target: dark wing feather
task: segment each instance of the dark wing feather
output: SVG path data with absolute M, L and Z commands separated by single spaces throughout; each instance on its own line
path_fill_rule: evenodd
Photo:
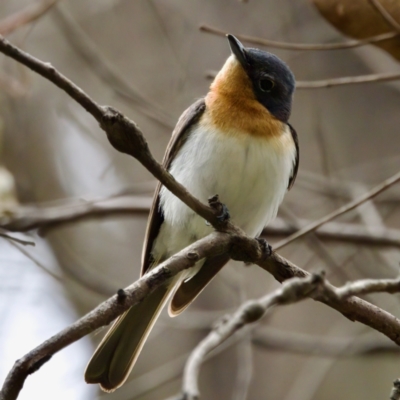
M 230 259 L 229 255 L 222 254 L 205 260 L 204 264 L 203 264 L 198 273 L 188 280 L 182 282 L 175 292 L 170 304 L 169 311 L 170 315 L 174 316 L 178 315 L 186 309 L 197 297 L 214 277 Z
M 173 132 L 165 153 L 163 161 L 163 166 L 168 169 L 171 163 L 187 139 L 191 127 L 198 122 L 206 107 L 204 99 L 202 98 L 197 101 L 188 108 L 181 116 Z M 153 203 L 150 211 L 143 249 L 142 256 L 142 263 L 141 276 L 148 270 L 152 263 L 151 252 L 154 240 L 157 236 L 164 219 L 159 203 L 159 193 L 162 185 L 158 182 L 153 199 Z
M 298 136 L 296 131 L 289 123 L 288 125 L 290 129 L 293 140 L 295 144 L 296 149 L 296 153 L 294 166 L 293 169 L 292 174 L 289 180 L 288 189 L 289 190 L 291 189 L 295 181 L 297 175 L 299 164 L 299 147 Z

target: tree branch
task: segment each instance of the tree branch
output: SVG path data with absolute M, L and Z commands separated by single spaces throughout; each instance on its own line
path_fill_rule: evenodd
M 237 229 L 227 221 L 221 222 L 217 217 L 219 209 L 215 210 L 203 204 L 188 192 L 186 188 L 175 180 L 174 177 L 157 162 L 149 151 L 148 145 L 141 131 L 137 125 L 114 108 L 106 106 L 100 106 L 80 88 L 54 68 L 50 63 L 45 63 L 14 46 L 10 42 L 0 35 L 0 52 L 12 58 L 36 72 L 53 83 L 69 95 L 99 122 L 100 126 L 105 132 L 111 144 L 116 150 L 134 157 L 168 189 L 194 211 L 209 222 L 214 227 L 218 229 Z
M 57 352 L 95 330 L 110 323 L 130 307 L 138 303 L 165 281 L 185 269 L 193 266 L 200 259 L 218 254 L 229 250 L 231 240 L 230 235 L 215 232 L 188 247 L 147 273 L 140 279 L 122 291 L 107 300 L 83 317 L 34 349 L 17 361 L 8 375 L 0 392 L 0 400 L 15 400 L 29 374 L 35 372 Z
M 386 190 L 395 184 L 400 181 L 400 171 L 376 186 L 366 193 L 352 201 L 332 212 L 304 227 L 275 245 L 273 249 L 277 250 L 313 231 L 320 227 L 326 223 L 352 210 Z
M 187 400 L 197 400 L 200 398 L 198 385 L 198 379 L 201 366 L 206 355 L 238 331 L 248 324 L 256 322 L 264 315 L 267 310 L 273 306 L 291 304 L 302 300 L 308 297 L 318 298 L 335 299 L 342 300 L 356 294 L 361 294 L 385 291 L 391 293 L 400 291 L 400 279 L 390 280 L 371 280 L 357 281 L 346 285 L 340 288 L 335 288 L 324 280 L 323 276 L 315 274 L 302 278 L 294 278 L 286 282 L 282 287 L 258 300 L 252 300 L 245 303 L 232 315 L 223 317 L 220 322 L 198 345 L 193 351 L 188 359 L 184 370 L 183 385 L 183 394 L 182 399 Z
M 152 202 L 152 197 L 147 197 L 121 194 L 117 196 L 111 196 L 94 200 L 82 201 L 72 201 L 58 205 L 30 205 L 9 209 L 2 216 L 0 213 L 0 228 L 15 232 L 25 232 L 35 229 L 39 229 L 39 233 L 43 235 L 52 229 L 76 222 L 100 218 L 108 218 L 125 215 L 148 215 Z M 362 225 L 354 223 L 329 222 L 314 231 L 319 238 L 379 246 L 389 246 L 400 247 L 400 230 L 389 228 L 377 227 L 373 229 L 369 229 Z M 262 235 L 267 236 L 286 236 L 295 233 L 299 230 L 290 225 L 282 218 L 277 217 L 274 221 L 264 228 Z M 299 223 L 303 226 L 309 225 L 312 221 L 300 219 Z
M 277 41 L 245 35 L 239 34 L 234 34 L 238 39 L 245 42 L 268 47 L 289 50 L 313 51 L 328 50 L 339 50 L 360 47 L 369 44 L 381 42 L 399 36 L 400 33 L 396 29 L 396 32 L 383 33 L 366 39 L 358 40 L 354 40 L 338 43 L 318 43 L 314 44 L 298 43 L 292 43 Z M 212 27 L 206 25 L 202 25 L 198 28 L 203 32 L 209 33 L 225 37 L 228 32 Z
M 341 86 L 354 84 L 358 84 L 373 83 L 394 81 L 400 79 L 400 73 L 379 73 L 377 74 L 364 75 L 336 78 L 328 79 L 324 80 L 308 81 L 298 81 L 296 85 L 296 89 L 313 89 L 328 88 L 336 86 Z

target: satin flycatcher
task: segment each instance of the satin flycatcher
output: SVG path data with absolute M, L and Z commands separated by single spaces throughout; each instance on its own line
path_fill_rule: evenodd
M 286 64 L 273 54 L 253 48 L 245 48 L 233 35 L 227 35 L 232 53 L 214 80 L 206 97 L 197 101 L 182 114 L 174 130 L 163 161 L 165 168 L 196 197 L 205 203 L 210 196 L 217 194 L 229 211 L 232 221 L 252 237 L 257 237 L 265 226 L 275 217 L 286 191 L 293 185 L 298 170 L 299 154 L 297 134 L 288 121 L 291 112 L 292 98 L 295 86 L 294 76 Z M 194 267 L 175 276 L 117 319 L 100 344 L 87 366 L 85 378 L 88 383 L 99 383 L 104 391 L 113 391 L 125 382 L 155 322 L 166 302 L 170 297 L 169 316 L 176 316 L 188 307 L 215 275 L 230 260 L 226 254 L 208 259 L 200 260 Z M 213 228 L 164 187 L 159 184 L 156 190 L 147 228 L 142 257 L 142 275 L 185 247 L 210 233 Z

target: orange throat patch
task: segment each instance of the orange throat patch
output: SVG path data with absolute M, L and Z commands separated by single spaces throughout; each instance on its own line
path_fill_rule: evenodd
M 240 64 L 234 56 L 230 56 L 221 70 L 211 85 L 210 90 L 205 99 L 206 105 L 206 113 L 205 118 L 209 119 L 208 122 L 222 132 L 232 135 L 248 134 L 253 136 L 269 138 L 280 136 L 286 129 L 286 125 L 275 117 L 257 100 L 253 91 L 252 83 Z

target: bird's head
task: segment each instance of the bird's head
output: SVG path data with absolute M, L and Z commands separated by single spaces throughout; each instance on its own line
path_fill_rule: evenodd
M 286 64 L 276 56 L 268 52 L 252 48 L 245 48 L 238 39 L 231 35 L 227 35 L 229 42 L 232 54 L 228 59 L 224 66 L 217 76 L 211 88 L 217 88 L 222 92 L 234 94 L 240 98 L 247 99 L 252 98 L 264 106 L 274 117 L 283 122 L 287 122 L 290 116 L 293 94 L 295 87 L 295 82 L 294 75 Z

